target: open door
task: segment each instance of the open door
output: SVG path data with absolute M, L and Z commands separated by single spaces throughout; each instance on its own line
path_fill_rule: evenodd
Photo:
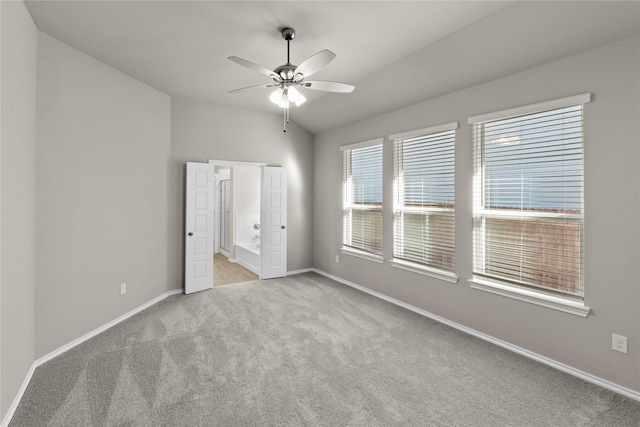
M 261 242 L 260 246 L 261 260 L 261 270 L 260 279 L 266 279 L 287 276 L 287 176 L 286 169 L 279 167 L 270 167 L 264 166 L 263 171 L 261 191 Z
M 214 198 L 214 174 L 213 166 L 207 163 L 197 163 L 187 162 L 186 167 L 185 210 L 185 294 L 213 288 L 214 227 L 214 210 L 213 206 Z

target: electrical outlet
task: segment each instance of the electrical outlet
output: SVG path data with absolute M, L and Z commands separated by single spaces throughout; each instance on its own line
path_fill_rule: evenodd
M 627 354 L 627 337 L 615 334 L 612 334 L 612 349 L 619 352 Z
M 121 282 L 120 289 L 120 294 L 122 295 L 126 294 L 126 286 L 127 286 L 126 282 L 122 283 Z
M 335 257 L 335 263 L 339 263 L 339 257 L 337 254 Z

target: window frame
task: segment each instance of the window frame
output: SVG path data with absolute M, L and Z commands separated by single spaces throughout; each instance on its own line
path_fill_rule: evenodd
M 587 93 L 554 100 L 470 117 L 467 122 L 473 127 L 474 168 L 473 187 L 474 198 L 473 207 L 474 224 L 472 227 L 474 247 L 473 252 L 473 259 L 472 278 L 468 280 L 472 288 L 584 317 L 589 314 L 590 308 L 584 304 L 584 283 L 582 283 L 582 295 L 574 295 L 557 292 L 541 287 L 533 287 L 516 283 L 498 278 L 489 274 L 476 273 L 477 262 L 475 244 L 483 245 L 486 240 L 476 241 L 477 227 L 474 222 L 477 217 L 483 218 L 522 218 L 526 221 L 536 219 L 548 220 L 556 218 L 572 221 L 578 221 L 584 228 L 584 211 L 578 214 L 545 212 L 525 212 L 521 211 L 511 212 L 507 210 L 487 209 L 477 198 L 484 198 L 484 159 L 480 160 L 482 164 L 479 171 L 475 152 L 478 148 L 478 144 L 483 144 L 482 139 L 485 135 L 478 135 L 478 131 L 482 129 L 484 123 L 494 121 L 530 115 L 546 111 L 578 106 L 582 106 L 584 115 L 584 104 L 591 102 L 592 94 Z M 584 269 L 584 246 L 582 246 L 580 268 Z M 584 167 L 582 177 L 582 193 L 584 196 Z M 582 155 L 584 159 L 584 137 L 582 141 L 583 147 Z M 584 117 L 581 124 L 584 130 Z
M 342 232 L 341 253 L 357 257 L 378 263 L 384 263 L 383 253 L 384 249 L 383 235 L 384 221 L 383 215 L 384 201 L 384 142 L 383 138 L 376 138 L 374 139 L 352 144 L 345 145 L 340 147 L 343 167 L 342 174 Z M 350 156 L 354 149 L 355 150 L 379 145 L 381 151 L 380 168 L 380 203 L 375 205 L 366 205 L 354 203 L 349 201 L 353 199 L 353 194 L 346 193 L 353 190 L 348 183 L 349 178 L 347 175 L 347 161 L 345 156 Z M 352 239 L 353 233 L 349 228 L 349 235 L 347 238 L 347 232 L 348 228 L 346 222 L 346 216 L 354 211 L 361 211 L 359 212 L 371 211 L 380 213 L 380 234 L 375 236 L 380 242 L 380 249 L 379 253 L 352 246 L 350 242 L 346 242 Z M 351 156 L 348 162 L 352 161 Z
M 456 254 L 455 239 L 455 147 L 456 131 L 459 127 L 459 121 L 444 124 L 390 135 L 389 139 L 393 146 L 393 209 L 392 214 L 393 234 L 393 243 L 391 265 L 394 267 L 440 279 L 452 283 L 458 283 L 458 277 L 455 272 L 455 260 Z M 445 132 L 453 132 L 453 177 L 453 187 L 451 191 L 454 201 L 451 207 L 429 206 L 407 206 L 405 201 L 404 188 L 401 188 L 400 175 L 404 173 L 404 164 L 397 157 L 401 145 L 407 140 L 419 137 L 427 138 Z M 397 235 L 398 219 L 397 215 L 406 214 L 415 214 L 424 215 L 427 220 L 431 214 L 446 213 L 453 215 L 453 264 L 451 270 L 405 258 L 398 254 L 397 250 L 400 243 L 404 246 L 404 238 Z

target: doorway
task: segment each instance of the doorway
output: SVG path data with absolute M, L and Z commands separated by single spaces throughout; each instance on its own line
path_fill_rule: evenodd
M 235 262 L 239 262 L 238 253 L 244 249 L 242 245 L 238 245 L 242 238 L 249 239 L 259 250 L 248 264 L 253 267 L 260 280 L 287 276 L 287 170 L 282 167 L 275 167 L 260 163 L 211 160 L 207 163 L 186 162 L 185 194 L 185 226 L 184 235 L 185 243 L 184 262 L 185 294 L 213 288 L 214 278 L 214 251 L 220 252 L 220 227 L 214 226 L 214 216 L 220 216 L 220 208 L 216 198 L 220 193 L 215 191 L 216 183 L 214 171 L 216 167 L 249 167 L 257 172 L 260 180 L 259 201 L 259 214 L 243 218 L 235 215 L 232 208 L 230 219 L 228 252 Z M 231 178 L 231 207 L 234 202 L 234 182 Z M 240 197 L 246 196 L 248 192 L 237 192 Z
M 214 271 L 213 286 L 219 286 L 249 281 L 258 279 L 260 274 L 260 247 L 261 167 L 249 165 L 225 165 L 214 165 L 215 188 L 214 215 L 215 244 L 214 255 Z

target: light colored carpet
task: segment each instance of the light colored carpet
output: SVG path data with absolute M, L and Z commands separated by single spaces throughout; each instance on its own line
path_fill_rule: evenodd
M 389 426 L 640 426 L 640 403 L 548 367 L 310 272 L 284 279 L 260 281 L 222 287 L 187 296 L 176 294 L 38 368 L 15 414 L 11 426 Z

